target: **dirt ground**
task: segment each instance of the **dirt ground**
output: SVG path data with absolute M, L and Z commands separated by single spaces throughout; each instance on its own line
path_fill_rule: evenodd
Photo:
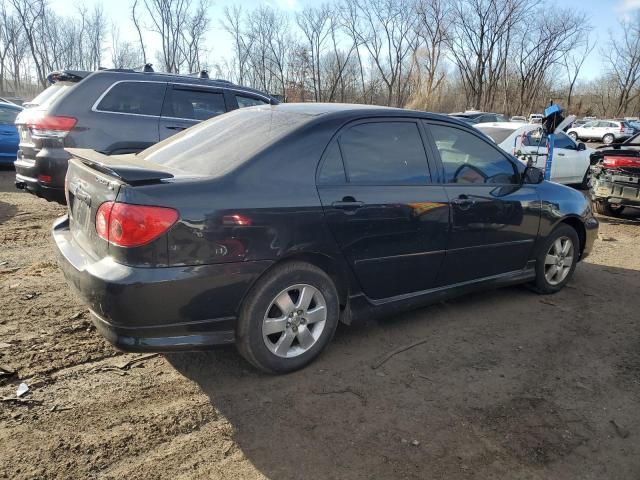
M 87 319 L 86 310 L 67 287 L 55 263 L 49 231 L 53 219 L 65 210 L 13 189 L 11 171 L 0 173 L 0 367 L 17 373 L 0 377 L 0 478 L 258 479 L 640 479 L 640 222 L 631 215 L 623 220 L 604 219 L 594 254 L 578 267 L 573 281 L 559 295 L 540 297 L 520 287 L 473 295 L 367 325 L 340 328 L 328 350 L 309 369 L 277 378 L 255 372 L 231 347 L 203 353 L 174 354 L 151 357 L 119 353 L 98 335 Z M 376 370 L 371 366 L 388 351 L 423 338 L 428 342 L 393 357 Z M 30 390 L 19 403 L 14 400 L 19 383 L 26 382 Z

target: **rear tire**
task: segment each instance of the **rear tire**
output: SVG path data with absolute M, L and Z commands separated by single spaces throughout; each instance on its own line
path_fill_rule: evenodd
M 546 240 L 536 259 L 536 277 L 530 286 L 539 294 L 552 294 L 561 290 L 569 281 L 572 277 L 579 257 L 580 243 L 577 231 L 567 224 L 560 224 L 553 231 Z
M 291 262 L 277 266 L 257 282 L 244 300 L 239 316 L 236 335 L 236 345 L 241 355 L 257 368 L 268 373 L 285 373 L 297 370 L 307 365 L 319 355 L 332 339 L 338 323 L 340 310 L 338 294 L 330 277 L 322 270 L 310 264 L 302 262 Z
M 597 213 L 603 215 L 613 217 L 620 217 L 624 209 L 624 206 L 617 206 L 615 207 L 605 200 L 595 200 L 594 203 L 594 208 Z
M 615 140 L 615 139 L 614 135 L 610 134 L 606 134 L 602 139 L 603 143 L 608 145 L 614 142 Z

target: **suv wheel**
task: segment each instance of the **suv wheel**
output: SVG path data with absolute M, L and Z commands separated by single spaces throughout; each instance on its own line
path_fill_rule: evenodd
M 545 242 L 536 260 L 536 278 L 532 285 L 533 289 L 540 294 L 549 294 L 558 292 L 566 285 L 571 278 L 575 269 L 580 249 L 579 239 L 576 231 L 570 226 L 565 224 L 561 224 L 551 233 Z
M 240 354 L 256 367 L 268 373 L 286 373 L 302 368 L 316 358 L 328 344 L 333 336 L 337 326 L 339 317 L 339 299 L 333 282 L 324 271 L 310 264 L 299 262 L 291 262 L 276 267 L 257 283 L 244 301 L 239 317 L 237 328 L 237 346 Z
M 576 132 L 569 132 L 568 135 L 570 137 L 575 141 L 578 141 L 578 136 Z
M 610 144 L 614 142 L 615 138 L 613 134 L 605 134 L 602 140 L 606 145 Z
M 619 217 L 622 213 L 624 209 L 624 206 L 614 206 L 605 200 L 596 200 L 594 203 L 594 208 L 597 213 L 602 215 L 614 217 Z

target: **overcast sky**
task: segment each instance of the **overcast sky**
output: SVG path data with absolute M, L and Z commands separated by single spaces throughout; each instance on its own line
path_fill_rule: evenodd
M 583 81 L 598 76 L 602 68 L 599 58 L 601 56 L 598 51 L 607 42 L 609 31 L 617 29 L 619 20 L 640 9 L 640 0 L 557 0 L 558 6 L 584 12 L 589 16 L 592 25 L 591 40 L 597 42 L 598 46 L 586 63 L 582 75 Z M 84 4 L 89 7 L 96 3 L 101 3 L 109 19 L 119 26 L 120 36 L 135 42 L 136 38 L 132 23 L 129 19 L 131 0 L 86 0 L 82 1 L 56 0 L 50 0 L 49 4 L 60 15 L 72 15 L 79 4 Z M 224 57 L 230 58 L 232 54 L 231 43 L 228 35 L 220 26 L 224 8 L 239 2 L 231 0 L 213 0 L 210 9 L 210 15 L 212 19 L 212 27 L 208 36 L 207 47 L 210 52 L 209 57 L 210 64 L 214 64 Z M 270 5 L 293 12 L 315 3 L 313 0 L 245 0 L 241 2 L 244 8 L 250 9 L 261 4 Z M 152 34 L 147 34 L 145 39 L 147 44 L 156 49 L 159 43 Z M 106 53 L 104 61 L 106 66 L 111 64 Z

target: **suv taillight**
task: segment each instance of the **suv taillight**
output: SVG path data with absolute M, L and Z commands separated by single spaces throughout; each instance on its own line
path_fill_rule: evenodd
M 635 157 L 617 156 L 605 156 L 603 160 L 603 166 L 606 168 L 632 167 L 640 167 L 640 158 Z
M 75 126 L 78 120 L 74 117 L 62 116 L 51 116 L 42 111 L 36 111 L 27 113 L 23 120 L 24 124 L 31 130 L 31 134 L 36 137 L 47 138 L 64 138 Z
M 179 216 L 177 211 L 171 208 L 163 207 L 136 205 L 109 201 L 100 205 L 96 214 L 95 227 L 99 236 L 114 245 L 124 247 L 135 247 L 150 243 L 168 231 L 171 226 L 176 222 Z

